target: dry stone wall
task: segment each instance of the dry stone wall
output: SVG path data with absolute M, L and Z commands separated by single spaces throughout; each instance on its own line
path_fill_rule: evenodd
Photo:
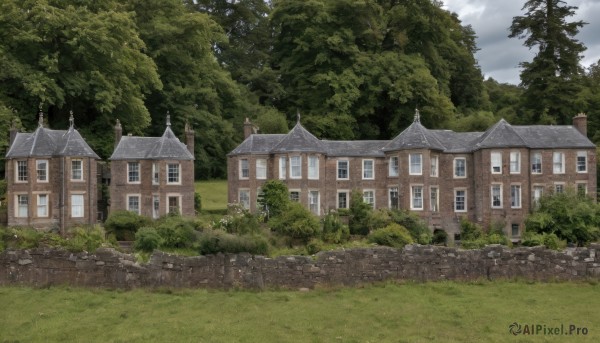
M 277 288 L 312 288 L 319 285 L 355 285 L 387 280 L 408 280 L 421 281 L 497 279 L 522 279 L 543 281 L 600 279 L 600 262 L 596 255 L 600 248 L 600 244 L 595 244 L 587 248 L 570 249 L 559 252 L 545 249 L 541 247 L 509 249 L 495 244 L 479 250 L 464 250 L 446 247 L 411 245 L 400 250 L 382 247 L 322 252 L 313 257 L 297 256 L 286 256 L 271 258 L 246 254 L 223 254 L 193 257 L 184 257 L 155 252 L 146 264 L 138 264 L 132 255 L 124 254 L 111 249 L 100 249 L 93 253 L 71 253 L 66 251 L 46 248 L 18 251 L 8 250 L 0 253 L 0 285 L 24 285 L 40 287 L 52 285 L 62 285 L 109 288 L 151 288 L 158 287 L 181 288 L 229 288 L 233 287 L 252 289 Z

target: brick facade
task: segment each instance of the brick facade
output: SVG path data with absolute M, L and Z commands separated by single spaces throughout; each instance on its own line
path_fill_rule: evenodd
M 562 185 L 562 190 L 573 187 L 596 197 L 596 150 L 594 145 L 578 131 L 571 127 L 514 127 L 518 130 L 548 131 L 561 129 L 556 135 L 565 136 L 566 143 L 559 142 L 549 147 L 529 141 L 511 145 L 510 141 L 499 144 L 489 140 L 502 141 L 502 136 L 494 138 L 495 133 L 514 129 L 507 123 L 502 121 L 485 133 L 469 133 L 468 139 L 480 137 L 480 147 L 467 145 L 443 150 L 436 147 L 403 146 L 399 148 L 383 140 L 378 149 L 365 150 L 361 157 L 347 149 L 351 155 L 345 155 L 338 148 L 339 142 L 319 141 L 323 145 L 337 147 L 320 149 L 315 145 L 316 153 L 307 148 L 306 141 L 297 141 L 298 151 L 276 152 L 283 135 L 252 135 L 228 156 L 228 202 L 243 202 L 248 194 L 250 211 L 257 211 L 256 201 L 262 184 L 269 179 L 282 179 L 291 192 L 299 192 L 299 201 L 310 209 L 309 192 L 318 192 L 318 214 L 324 214 L 340 206 L 340 193 L 347 193 L 345 206 L 349 205 L 351 191 L 355 189 L 365 194 L 365 201 L 370 201 L 372 193 L 375 208 L 395 208 L 391 190 L 398 190 L 398 208 L 411 210 L 425 220 L 432 229 L 445 229 L 452 237 L 459 232 L 459 224 L 462 217 L 487 227 L 496 223 L 502 223 L 508 236 L 518 240 L 524 228 L 523 222 L 535 205 L 534 193 L 542 189 L 544 194 L 556 191 L 556 185 Z M 301 157 L 301 177 L 292 179 L 290 164 L 293 156 Z M 310 156 L 318 160 L 318 178 L 312 179 L 308 177 Z M 410 171 L 410 155 L 420 156 L 421 170 Z M 261 178 L 257 178 L 257 160 L 266 160 L 266 174 Z M 347 178 L 338 178 L 338 164 L 341 160 L 348 165 Z M 532 160 L 537 153 L 541 158 L 541 172 L 533 171 Z M 373 163 L 373 176 L 364 177 L 363 163 L 369 164 Z M 500 157 L 500 170 L 492 171 L 492 154 Z M 390 173 L 390 160 L 398 158 L 398 174 Z M 454 142 L 431 130 L 431 140 L 438 136 L 447 146 Z M 554 170 L 555 153 L 561 158 L 562 170 Z M 241 160 L 247 161 L 247 177 L 241 177 Z M 281 157 L 286 160 L 285 177 L 279 174 Z M 342 142 L 360 150 L 360 142 Z M 437 173 L 432 173 L 432 159 L 437 160 Z M 452 133 L 452 139 L 467 141 L 457 133 Z M 289 135 L 304 129 L 298 124 Z M 577 171 L 578 156 L 583 170 Z M 458 162 L 460 171 L 460 175 L 454 175 Z M 402 142 L 411 142 L 405 136 Z M 492 193 L 496 196 L 493 204 Z M 432 189 L 438 191 L 433 196 Z M 447 137 L 451 133 L 443 132 Z

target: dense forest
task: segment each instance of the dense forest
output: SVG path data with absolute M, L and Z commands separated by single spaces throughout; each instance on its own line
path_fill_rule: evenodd
M 442 8 L 442 1 L 428 0 L 3 0 L 0 4 L 0 131 L 7 134 L 14 117 L 19 128 L 28 132 L 36 128 L 39 109 L 46 115 L 49 128 L 66 129 L 70 110 L 74 113 L 76 127 L 103 159 L 109 157 L 113 148 L 113 126 L 119 118 L 125 134 L 160 135 L 165 128 L 165 116 L 168 110 L 176 133 L 182 133 L 186 121 L 196 130 L 196 179 L 220 178 L 226 175 L 226 154 L 241 142 L 243 118 L 250 117 L 264 133 L 286 133 L 300 111 L 303 125 L 321 139 L 390 139 L 411 122 L 415 108 L 420 109 L 422 121 L 427 127 L 459 130 L 484 130 L 502 117 L 514 124 L 570 124 L 572 116 L 582 111 L 589 115 L 589 135 L 595 143 L 600 143 L 600 67 L 597 63 L 586 69 L 579 64 L 585 47 L 574 37 L 585 23 L 568 21 L 576 9 L 559 0 L 524 0 L 523 16 L 515 17 L 506 34 L 538 52 L 533 61 L 522 61 L 521 85 L 501 84 L 492 79 L 485 80 L 474 56 L 476 50 L 476 31 Z M 8 137 L 0 141 L 0 154 L 5 155 Z

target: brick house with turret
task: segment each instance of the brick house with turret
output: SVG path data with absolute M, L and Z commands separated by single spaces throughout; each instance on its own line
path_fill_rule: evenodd
M 32 133 L 18 133 L 15 127 L 11 128 L 9 149 L 6 155 L 6 172 L 8 211 L 8 226 L 29 226 L 39 228 L 57 228 L 63 233 L 66 227 L 84 224 L 89 225 L 96 223 L 97 207 L 97 161 L 99 157 L 89 146 L 74 127 L 74 119 L 71 112 L 68 130 L 54 130 L 43 127 L 43 113 L 39 113 L 39 127 Z
M 519 239 L 524 227 L 524 221 L 542 195 L 551 192 L 564 192 L 568 187 L 596 197 L 596 146 L 586 137 L 587 117 L 581 114 L 573 118 L 573 126 L 553 126 L 543 125 L 513 126 L 503 119 L 484 132 L 455 132 L 448 130 L 430 130 L 423 126 L 417 110 L 413 123 L 392 140 L 358 141 L 338 141 L 320 140 L 301 126 L 300 120 L 288 134 L 255 134 L 252 124 L 247 120 L 244 124 L 245 140 L 228 155 L 228 202 L 239 202 L 254 212 L 257 208 L 257 201 L 261 186 L 267 179 L 281 179 L 288 187 L 292 200 L 301 202 L 315 214 L 321 215 L 330 210 L 349 207 L 350 192 L 356 189 L 362 192 L 364 201 L 376 208 L 396 208 L 407 209 L 423 218 L 432 229 L 443 229 L 452 236 L 459 233 L 459 218 L 463 217 L 487 227 L 494 222 L 504 223 L 506 233 L 514 239 Z
M 122 129 L 118 120 L 115 129 L 115 148 L 111 157 L 110 212 L 121 210 L 128 210 L 155 219 L 170 213 L 177 213 L 187 216 L 195 215 L 194 199 L 194 132 L 186 123 L 185 130 L 185 145 L 178 139 L 171 129 L 170 117 L 168 114 L 166 128 L 161 137 L 154 137 L 122 136 Z

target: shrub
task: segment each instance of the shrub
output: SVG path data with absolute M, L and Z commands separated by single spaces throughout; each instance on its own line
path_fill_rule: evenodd
M 562 245 L 560 240 L 556 234 L 552 233 L 553 234 L 548 234 L 544 235 L 543 240 L 544 246 L 549 249 L 555 250 L 559 250 L 561 246 Z
M 218 221 L 213 223 L 212 227 L 215 229 L 219 229 L 229 233 L 241 235 L 259 232 L 261 218 L 257 215 L 251 213 L 240 204 L 235 203 L 233 204 L 228 204 L 228 213 Z
M 373 231 L 368 237 L 369 242 L 378 244 L 397 248 L 401 248 L 408 244 L 414 243 L 410 234 L 407 229 L 396 223 L 392 223 L 384 228 Z
M 361 235 L 365 236 L 369 234 L 369 218 L 372 211 L 371 205 L 364 202 L 362 192 L 354 189 L 351 193 L 351 197 L 349 209 L 350 216 L 349 217 L 349 229 L 351 234 L 357 235 Z
M 461 248 L 466 249 L 477 249 L 485 247 L 488 243 L 488 240 L 484 237 L 480 237 L 480 238 L 472 240 L 461 240 Z
M 512 246 L 512 243 L 505 234 L 493 233 L 487 236 L 487 240 L 488 244 L 499 244 L 507 246 Z
M 565 240 L 561 240 L 556 234 L 552 233 L 539 233 L 527 231 L 523 235 L 521 244 L 525 246 L 544 246 L 549 249 L 557 250 L 564 249 L 567 244 Z
M 200 213 L 202 208 L 202 198 L 200 193 L 196 192 L 194 194 L 194 208 L 196 212 L 196 213 Z
M 539 246 L 543 245 L 544 238 L 544 234 L 539 234 L 535 232 L 529 231 L 525 231 L 522 237 L 521 244 L 524 246 Z
M 324 241 L 326 242 L 338 244 L 347 241 L 349 238 L 349 230 L 348 226 L 342 223 L 337 213 L 329 212 L 323 219 L 323 231 L 322 236 Z
M 134 246 L 135 250 L 138 250 L 146 252 L 151 252 L 156 249 L 160 247 L 162 243 L 162 238 L 156 229 L 151 227 L 143 227 L 138 230 L 135 235 L 135 239 Z
M 263 236 L 251 235 L 238 236 L 219 231 L 207 231 L 202 233 L 199 240 L 199 253 L 205 255 L 205 254 L 228 253 L 238 253 L 245 252 L 256 255 L 267 255 L 269 247 L 268 241 Z
M 313 238 L 307 243 L 306 248 L 307 252 L 309 255 L 313 255 L 317 253 L 322 250 L 323 246 L 322 241 L 318 240 L 320 239 Z
M 467 218 L 462 218 L 461 221 L 460 232 L 461 230 L 461 241 L 474 241 L 483 237 L 484 235 L 483 230 L 480 225 L 470 222 Z
M 70 251 L 77 252 L 86 251 L 90 252 L 94 252 L 106 242 L 104 230 L 100 227 L 96 226 L 91 228 L 86 228 L 78 227 L 71 230 L 68 234 L 68 238 L 64 240 L 65 248 Z
M 5 248 L 25 249 L 29 249 L 38 247 L 43 238 L 44 234 L 40 231 L 33 228 L 20 228 L 15 227 L 3 229 L 1 233 L 2 235 L 2 241 L 4 241 Z
M 160 220 L 156 230 L 162 239 L 162 246 L 170 248 L 178 248 L 191 247 L 196 239 L 193 223 L 177 215 L 168 215 Z
M 432 235 L 431 231 L 425 222 L 417 215 L 406 210 L 396 210 L 398 209 L 390 211 L 390 217 L 392 221 L 406 228 L 410 233 L 413 240 L 420 244 L 431 244 Z
M 441 229 L 436 229 L 433 234 L 432 241 L 433 244 L 440 244 L 445 245 L 447 242 L 448 235 L 446 231 Z
M 266 209 L 268 218 L 277 217 L 281 215 L 287 208 L 290 202 L 288 188 L 282 181 L 273 179 L 265 182 L 261 188 L 262 193 L 257 201 L 265 211 Z
M 320 234 L 320 225 L 318 219 L 300 203 L 293 202 L 289 205 L 288 210 L 284 212 L 281 216 L 274 218 L 271 222 L 272 230 L 285 236 L 295 239 L 302 239 L 306 244 L 311 238 L 316 237 Z
M 133 241 L 135 238 L 135 234 L 139 228 L 150 225 L 150 219 L 130 211 L 121 210 L 110 214 L 105 222 L 104 226 L 108 234 L 113 234 L 117 240 Z

